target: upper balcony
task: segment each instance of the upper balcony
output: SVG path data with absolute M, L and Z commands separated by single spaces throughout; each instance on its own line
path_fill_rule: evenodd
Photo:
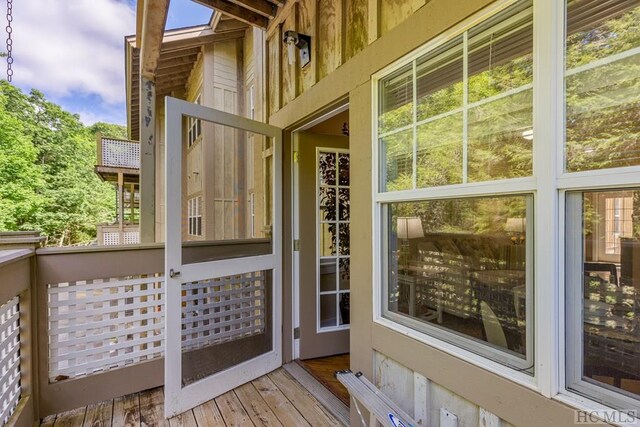
M 117 182 L 119 173 L 123 175 L 124 183 L 139 183 L 140 157 L 140 145 L 137 141 L 123 140 L 111 138 L 98 137 L 97 144 L 97 164 L 95 168 L 96 172 L 104 181 Z

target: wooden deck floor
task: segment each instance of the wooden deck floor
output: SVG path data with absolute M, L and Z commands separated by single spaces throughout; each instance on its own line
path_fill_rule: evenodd
M 343 426 L 311 394 L 286 371 L 281 368 L 167 421 L 163 419 L 163 406 L 164 396 L 162 387 L 122 397 L 77 409 L 55 416 L 48 417 L 42 421 L 41 426 L 54 427 L 109 427 L 133 426 L 148 427 L 154 426 L 189 427 L 218 426 Z

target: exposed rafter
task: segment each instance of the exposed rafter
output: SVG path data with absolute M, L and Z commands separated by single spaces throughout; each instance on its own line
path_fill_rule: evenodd
M 218 11 L 222 13 L 230 16 L 242 22 L 264 29 L 266 29 L 269 22 L 268 18 L 262 15 L 237 4 L 222 0 L 194 0 L 195 2 Z
M 276 14 L 277 10 L 277 6 L 269 1 L 265 0 L 228 0 L 231 2 L 247 9 L 251 11 L 262 15 L 268 18 L 274 18 Z

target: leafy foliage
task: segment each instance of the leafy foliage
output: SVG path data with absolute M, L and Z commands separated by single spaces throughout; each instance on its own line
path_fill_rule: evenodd
M 100 122 L 87 128 L 81 123 L 78 116 L 65 111 L 61 107 L 46 100 L 41 92 L 33 89 L 28 95 L 5 81 L 0 81 L 0 231 L 41 230 L 47 238 L 47 244 L 61 246 L 90 241 L 96 237 L 96 224 L 113 220 L 115 198 L 114 189 L 110 184 L 102 182 L 93 171 L 96 162 L 95 137 L 96 132 L 113 137 L 125 137 L 127 132 L 120 126 Z

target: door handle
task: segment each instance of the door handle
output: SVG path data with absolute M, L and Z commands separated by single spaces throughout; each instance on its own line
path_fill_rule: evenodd
M 174 271 L 174 269 L 170 269 L 169 272 L 169 274 L 170 278 L 174 278 L 177 277 L 181 275 L 180 271 Z

